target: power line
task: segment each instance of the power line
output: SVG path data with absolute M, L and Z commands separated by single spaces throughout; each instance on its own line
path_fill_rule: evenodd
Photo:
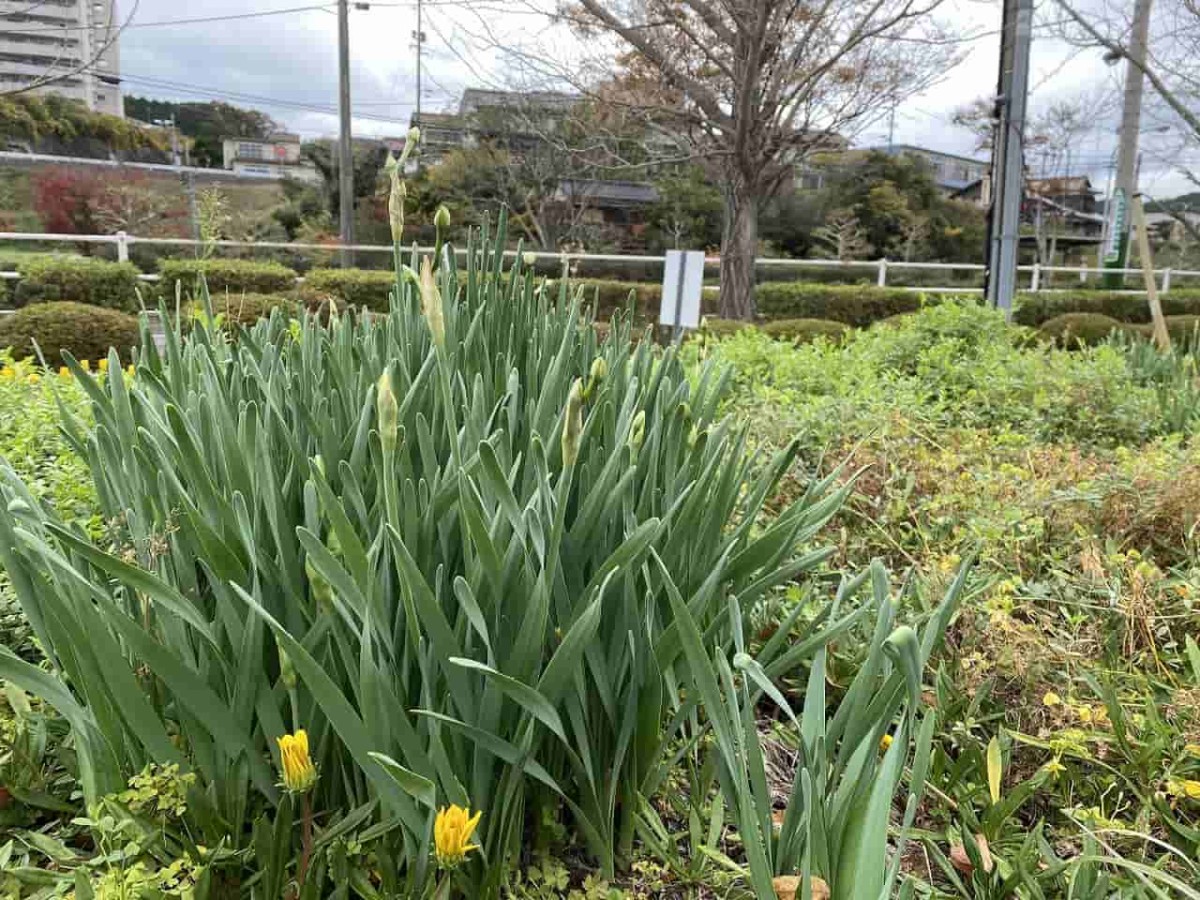
M 148 22 L 133 22 L 126 26 L 127 30 L 143 28 L 170 27 L 182 25 L 201 24 L 259 18 L 330 9 L 334 4 L 320 4 L 271 10 L 214 16 L 152 21 Z M 63 25 L 24 29 L 4 29 L 4 34 L 30 34 L 35 33 L 95 30 L 104 26 L 80 25 Z
M 259 95 L 223 90 L 215 88 L 172 81 L 145 76 L 121 73 L 120 80 L 163 90 L 171 90 L 203 96 L 237 101 L 243 103 L 254 103 L 271 106 L 290 108 L 331 115 L 337 115 L 336 107 L 301 101 L 287 100 Z M 393 124 L 408 125 L 403 120 L 366 113 L 355 113 L 357 118 Z M 395 101 L 393 105 L 400 106 L 413 106 L 413 101 Z

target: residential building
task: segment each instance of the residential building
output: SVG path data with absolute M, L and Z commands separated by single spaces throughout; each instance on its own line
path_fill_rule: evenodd
M 1098 198 L 1098 193 L 1086 175 L 1045 178 L 1025 178 L 1023 207 L 1021 219 L 1039 229 L 1047 227 L 1060 236 L 1093 239 L 1099 239 L 1104 227 L 1104 216 Z
M 464 91 L 456 112 L 423 112 L 413 115 L 412 124 L 421 128 L 420 165 L 436 165 L 450 150 L 475 146 L 483 142 L 501 142 L 512 154 L 528 153 L 541 144 L 580 99 L 577 95 L 550 91 L 517 92 L 469 88 Z
M 319 185 L 322 181 L 320 173 L 312 163 L 301 158 L 301 141 L 298 135 L 280 132 L 272 135 L 267 139 L 232 138 L 223 140 L 224 167 L 240 175 L 280 180 L 288 178 Z
M 991 165 L 988 161 L 907 144 L 890 144 L 865 149 L 895 156 L 908 155 L 921 159 L 929 166 L 937 186 L 948 196 L 955 195 L 968 190 L 977 184 L 982 184 L 989 173 Z
M 38 83 L 47 78 L 57 78 L 36 90 L 55 93 L 83 102 L 93 111 L 124 117 L 120 83 L 118 38 L 120 25 L 114 0 L 0 0 L 0 92 Z

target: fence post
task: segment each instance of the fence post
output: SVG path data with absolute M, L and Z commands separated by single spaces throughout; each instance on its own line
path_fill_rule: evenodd
M 119 262 L 128 262 L 129 257 L 127 237 L 127 233 L 123 231 L 118 231 L 116 235 L 117 253 Z
M 1162 273 L 1162 284 L 1160 292 L 1164 294 L 1169 292 L 1171 281 L 1171 268 L 1165 268 Z
M 1036 292 L 1040 289 L 1041 271 L 1039 262 L 1035 261 L 1032 267 L 1032 271 L 1030 289 L 1032 292 Z
M 885 287 L 887 283 L 888 260 L 885 256 L 878 261 L 878 269 L 877 286 L 881 288 Z

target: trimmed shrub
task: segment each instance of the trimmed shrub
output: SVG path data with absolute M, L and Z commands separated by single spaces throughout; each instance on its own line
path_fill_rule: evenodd
M 15 306 L 52 302 L 72 302 L 133 312 L 138 309 L 138 270 L 131 263 L 117 263 L 95 258 L 58 256 L 29 257 L 18 264 L 18 270 L 22 276 L 15 291 Z
M 1067 313 L 1096 313 L 1127 323 L 1148 323 L 1150 319 L 1149 305 L 1144 295 L 1097 291 L 1080 291 L 1076 292 L 1044 292 L 1019 294 L 1013 318 L 1017 323 L 1036 327 L 1049 320 Z M 1200 289 L 1179 289 L 1160 295 L 1160 301 L 1167 316 L 1200 314 Z
M 29 305 L 0 319 L 0 347 L 11 347 L 16 359 L 35 355 L 33 341 L 38 344 L 50 365 L 57 361 L 61 350 L 66 350 L 79 359 L 99 359 L 107 356 L 110 347 L 115 347 L 125 361 L 129 359 L 132 347 L 141 342 L 137 317 L 116 310 L 68 301 Z
M 756 294 L 759 314 L 768 320 L 805 318 L 830 320 L 859 327 L 863 327 L 881 319 L 919 309 L 922 304 L 922 296 L 919 292 L 887 288 L 797 283 L 769 283 L 758 286 Z
M 706 334 L 719 337 L 727 336 L 738 332 L 746 328 L 753 327 L 753 323 L 739 320 L 734 320 L 709 317 L 703 317 L 698 334 Z
M 1105 342 L 1114 331 L 1127 331 L 1129 326 L 1113 318 L 1099 313 L 1076 312 L 1062 314 L 1044 322 L 1039 328 L 1039 335 L 1063 347 L 1093 346 Z
M 843 322 L 821 319 L 799 318 L 797 319 L 784 319 L 768 322 L 761 326 L 763 332 L 771 337 L 782 340 L 789 340 L 796 344 L 808 343 L 821 337 L 825 337 L 836 343 L 841 341 L 851 327 Z
M 1200 314 L 1189 314 L 1185 315 L 1166 315 L 1166 321 L 1168 332 L 1173 342 L 1184 345 L 1187 349 L 1195 349 L 1200 343 Z M 1153 327 L 1152 323 L 1133 325 L 1129 329 L 1146 338 L 1153 338 Z
M 302 288 L 306 301 L 311 299 L 319 302 L 329 295 L 333 295 L 341 305 L 362 306 L 374 311 L 386 311 L 389 306 L 389 295 L 395 283 L 395 274 L 391 271 L 377 271 L 358 269 L 342 269 L 321 268 L 312 270 L 306 275 Z
M 275 294 L 291 292 L 296 286 L 294 270 L 275 262 L 229 259 L 166 259 L 159 262 L 161 276 L 160 289 L 163 297 L 169 302 L 175 297 L 175 282 L 182 282 L 183 295 L 190 298 L 193 294 L 198 276 L 204 275 L 211 295 L 248 293 Z

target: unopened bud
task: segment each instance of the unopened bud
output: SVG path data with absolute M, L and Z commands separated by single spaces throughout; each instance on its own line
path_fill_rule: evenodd
M 584 392 L 584 399 L 590 399 L 593 393 L 603 382 L 607 374 L 607 361 L 602 357 L 597 357 L 593 362 L 590 369 L 588 382 Z
M 451 223 L 450 213 L 446 205 L 440 205 L 435 213 L 434 220 L 435 229 L 440 232 L 448 229 Z
M 439 349 L 443 349 L 445 345 L 445 329 L 444 316 L 441 293 L 437 285 L 433 270 L 432 261 L 428 256 L 422 259 L 420 275 L 420 289 L 422 309 L 435 344 Z
M 628 445 L 635 454 L 639 451 L 644 441 L 645 433 L 646 415 L 644 410 L 640 410 L 633 419 L 628 440 Z
M 527 251 L 522 254 L 522 262 L 526 267 L 533 268 L 537 261 L 537 254 L 533 252 Z
M 332 608 L 333 595 L 331 586 L 312 564 L 311 559 L 305 558 L 305 572 L 310 584 L 310 592 L 320 611 L 327 612 Z
M 289 655 L 282 644 L 277 641 L 276 645 L 280 668 L 280 678 L 285 687 L 289 690 L 294 690 L 297 685 L 297 677 L 295 669 Z
M 326 476 L 326 470 L 322 455 L 317 455 L 312 458 L 312 463 L 315 469 L 324 477 Z
M 395 449 L 398 437 L 398 406 L 397 399 L 392 386 L 389 370 L 386 368 L 377 383 L 377 410 L 378 424 L 381 442 L 385 453 L 391 454 Z
M 404 207 L 407 196 L 407 188 L 403 176 L 401 163 L 393 158 L 389 158 L 388 172 L 391 179 L 391 188 L 388 205 L 389 221 L 393 243 L 399 243 L 402 239 L 404 224 Z
M 582 417 L 583 399 L 583 385 L 581 379 L 576 379 L 572 385 L 568 398 L 561 441 L 562 449 L 562 459 L 564 470 L 572 467 L 577 459 L 579 453 L 583 423 Z

